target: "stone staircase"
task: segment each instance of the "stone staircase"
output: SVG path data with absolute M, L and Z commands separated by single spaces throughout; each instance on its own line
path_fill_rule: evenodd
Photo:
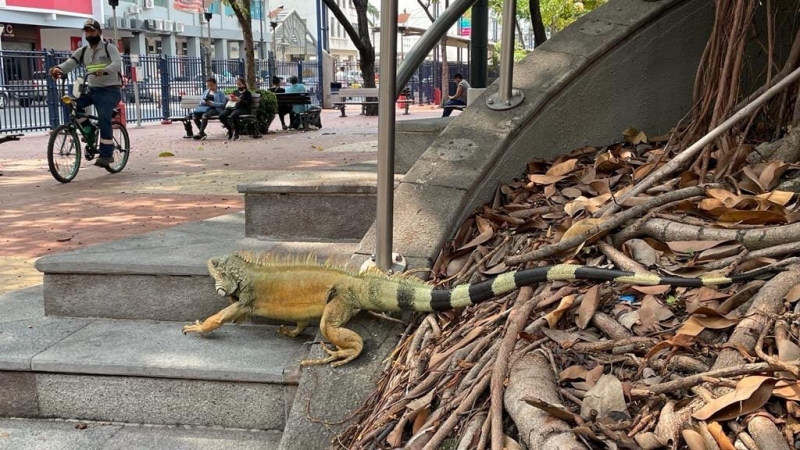
M 246 199 L 246 211 L 42 258 L 35 265 L 44 274 L 42 286 L 0 296 L 0 419 L 0 443 L 0 447 L 29 449 L 41 444 L 36 436 L 53 434 L 77 443 L 91 435 L 93 444 L 73 448 L 246 448 L 277 449 L 291 410 L 300 377 L 299 361 L 307 357 L 316 330 L 310 329 L 294 340 L 277 335 L 275 325 L 265 320 L 250 324 L 226 325 L 204 337 L 182 334 L 181 326 L 213 314 L 226 306 L 227 300 L 216 295 L 205 265 L 208 258 L 244 248 L 289 254 L 310 253 L 348 263 L 375 214 L 375 172 L 355 171 L 275 173 L 264 182 L 239 186 Z M 340 211 L 348 205 L 358 204 L 358 212 L 342 222 Z M 87 428 L 76 434 L 72 421 L 90 421 Z M 247 226 L 271 218 L 270 226 Z M 259 221 L 248 221 L 250 215 L 259 217 Z

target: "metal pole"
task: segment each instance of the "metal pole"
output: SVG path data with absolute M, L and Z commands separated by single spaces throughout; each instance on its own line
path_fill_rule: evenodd
M 502 21 L 503 25 L 501 39 L 500 72 L 499 92 L 488 97 L 486 103 L 489 108 L 495 110 L 505 110 L 513 108 L 522 103 L 524 96 L 521 91 L 513 89 L 512 85 L 513 75 L 513 60 L 515 43 L 516 0 L 504 0 Z
M 213 72 L 212 68 L 211 47 L 211 26 L 210 22 L 213 16 L 213 13 L 207 11 L 204 15 L 206 19 L 208 28 L 207 31 L 208 32 L 207 39 L 208 37 L 206 56 L 206 78 L 210 78 Z
M 409 52 L 406 53 L 405 58 L 399 68 L 397 75 L 397 86 L 403 87 L 409 81 L 415 70 L 419 67 L 429 54 L 434 47 L 438 46 L 441 39 L 447 32 L 459 19 L 477 0 L 456 0 L 447 8 L 442 12 L 431 26 L 423 35 Z M 397 96 L 401 92 L 396 92 Z
M 506 103 L 511 99 L 512 93 L 513 65 L 513 61 L 515 46 L 515 34 L 516 4 L 516 0 L 505 0 L 502 19 L 503 26 L 501 40 L 500 71 L 499 99 L 502 103 Z
M 325 30 L 327 24 L 322 22 L 323 18 L 323 9 L 322 0 L 316 0 L 317 26 L 317 70 L 318 74 L 317 79 L 318 81 L 317 96 L 320 106 L 323 106 L 323 92 L 325 91 L 323 75 L 323 42 Z
M 260 2 L 261 8 L 261 15 L 259 23 L 260 25 L 260 36 L 259 57 L 259 66 L 261 65 L 261 61 L 263 61 L 264 57 L 264 2 L 262 1 Z
M 470 76 L 469 81 L 472 87 L 479 88 L 485 88 L 487 85 L 487 78 L 488 66 L 487 62 L 488 56 L 488 0 L 478 0 L 472 8 L 472 32 L 470 38 L 470 51 L 468 60 L 470 64 Z
M 394 100 L 398 97 L 396 76 L 398 0 L 382 0 L 381 5 L 380 70 L 379 107 L 378 160 L 377 206 L 377 230 L 376 261 L 379 268 L 386 271 L 392 268 L 393 212 L 394 169 L 395 143 L 395 109 Z

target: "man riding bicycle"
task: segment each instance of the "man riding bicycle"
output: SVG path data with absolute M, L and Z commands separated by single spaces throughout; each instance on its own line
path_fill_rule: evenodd
M 107 168 L 114 162 L 113 155 L 114 145 L 112 129 L 112 117 L 113 111 L 121 100 L 121 89 L 122 79 L 120 74 L 122 69 L 122 62 L 117 46 L 102 42 L 102 28 L 98 21 L 90 19 L 85 22 L 83 29 L 86 40 L 89 44 L 78 49 L 63 63 L 50 69 L 50 75 L 57 79 L 70 72 L 80 65 L 84 66 L 87 72 L 86 81 L 89 87 L 88 92 L 84 93 L 77 101 L 77 108 L 81 113 L 88 106 L 94 104 L 96 108 L 100 130 L 99 149 L 100 155 L 94 165 Z M 77 121 L 83 125 L 88 119 L 81 116 Z

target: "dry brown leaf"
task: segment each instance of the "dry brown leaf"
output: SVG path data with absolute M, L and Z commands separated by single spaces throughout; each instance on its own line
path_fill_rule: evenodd
M 685 321 L 681 327 L 676 331 L 676 335 L 680 335 L 695 336 L 699 335 L 705 328 L 695 317 L 691 317 Z
M 685 429 L 681 431 L 681 433 L 683 438 L 690 450 L 708 450 L 705 441 L 701 435 L 697 432 L 691 429 Z
M 417 413 L 414 419 L 414 422 L 412 428 L 412 433 L 416 435 L 419 431 L 425 425 L 430 414 L 430 408 L 425 408 Z
M 677 253 L 697 253 L 714 247 L 721 244 L 726 241 L 704 241 L 697 240 L 699 241 L 674 241 L 666 243 L 670 249 Z
M 623 251 L 633 259 L 646 267 L 653 267 L 659 260 L 659 252 L 642 239 L 630 239 L 623 244 Z
M 566 178 L 566 176 L 536 175 L 532 174 L 528 176 L 529 180 L 535 184 L 544 185 L 551 185 Z
M 747 376 L 738 382 L 735 389 L 731 392 L 715 399 L 693 414 L 694 418 L 698 420 L 708 420 L 712 418 L 717 421 L 724 420 L 729 420 L 756 410 L 765 404 L 770 397 L 777 382 L 776 378 L 761 376 Z
M 586 417 L 593 415 L 593 410 L 598 418 L 606 417 L 613 412 L 626 412 L 627 408 L 624 395 L 622 384 L 618 378 L 613 375 L 607 374 L 600 377 L 596 384 L 585 394 L 581 408 L 581 416 Z
M 775 389 L 773 391 L 773 395 L 789 400 L 796 401 L 800 401 L 800 382 L 783 380 L 781 380 L 776 383 Z
M 584 329 L 587 327 L 595 313 L 600 302 L 600 285 L 594 285 L 586 292 L 580 306 L 579 307 L 577 317 L 575 321 L 580 329 Z
M 790 303 L 793 303 L 800 299 L 800 284 L 796 284 L 796 285 L 792 287 L 785 297 L 785 300 Z
M 555 327 L 557 323 L 566 311 L 571 307 L 575 300 L 575 296 L 569 295 L 563 298 L 562 298 L 557 308 L 546 315 L 545 319 L 548 323 L 548 325 L 551 329 Z
M 575 416 L 565 406 L 558 404 L 551 404 L 534 397 L 527 396 L 520 399 L 523 401 L 534 407 L 538 408 L 548 413 L 552 416 L 562 420 L 565 420 L 572 423 L 575 423 Z
M 490 228 L 489 228 L 467 243 L 463 246 L 457 249 L 457 251 L 463 250 L 475 247 L 484 243 L 491 239 L 494 235 L 494 231 Z
M 788 221 L 787 217 L 783 214 L 771 211 L 748 211 L 732 210 L 722 214 L 717 217 L 717 221 L 722 222 L 736 223 L 756 225 L 770 224 L 787 223 Z
M 727 436 L 724 432 L 721 425 L 717 422 L 710 422 L 707 427 L 709 432 L 714 438 L 719 446 L 720 450 L 736 450 L 734 445 Z
M 544 328 L 540 331 L 549 338 L 557 343 L 564 348 L 567 348 L 576 342 L 580 339 L 580 335 L 577 333 L 572 333 L 556 329 Z
M 559 382 L 570 380 L 581 379 L 585 379 L 589 371 L 584 367 L 580 365 L 574 365 L 565 369 L 559 373 Z
M 604 369 L 604 365 L 599 365 L 589 371 L 586 376 L 586 382 L 591 388 L 595 385 L 599 379 L 603 375 Z
M 576 159 L 570 159 L 561 163 L 553 165 L 546 173 L 547 176 L 551 176 L 558 177 L 566 175 L 575 170 L 578 160 Z
M 671 291 L 672 287 L 668 285 L 642 286 L 635 285 L 631 285 L 629 289 L 645 294 L 653 295 L 657 295 L 665 293 Z
M 795 193 L 791 192 L 774 190 L 769 192 L 755 196 L 761 199 L 783 206 L 787 205 L 792 199 Z

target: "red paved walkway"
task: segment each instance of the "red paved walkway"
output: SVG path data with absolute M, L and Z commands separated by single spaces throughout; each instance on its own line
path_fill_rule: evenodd
M 85 162 L 74 182 L 66 184 L 57 183 L 48 172 L 46 157 L 47 136 L 43 134 L 26 136 L 19 142 L 0 145 L 0 286 L 0 293 L 41 283 L 41 275 L 31 267 L 36 258 L 46 254 L 126 237 L 243 210 L 243 199 L 234 188 L 239 182 L 262 178 L 261 170 L 311 170 L 377 159 L 373 143 L 377 138 L 377 118 L 354 115 L 344 118 L 338 117 L 338 111 L 325 110 L 322 117 L 324 129 L 307 133 L 278 131 L 257 141 L 247 137 L 237 142 L 225 141 L 219 124 L 213 123 L 208 127 L 214 134 L 205 141 L 183 140 L 181 125 L 149 125 L 139 128 L 130 125 L 132 152 L 130 161 L 123 172 L 114 175 Z M 437 117 L 442 111 L 428 107 L 414 107 L 410 116 L 397 115 L 398 120 Z M 175 157 L 157 157 L 160 152 L 172 152 Z

